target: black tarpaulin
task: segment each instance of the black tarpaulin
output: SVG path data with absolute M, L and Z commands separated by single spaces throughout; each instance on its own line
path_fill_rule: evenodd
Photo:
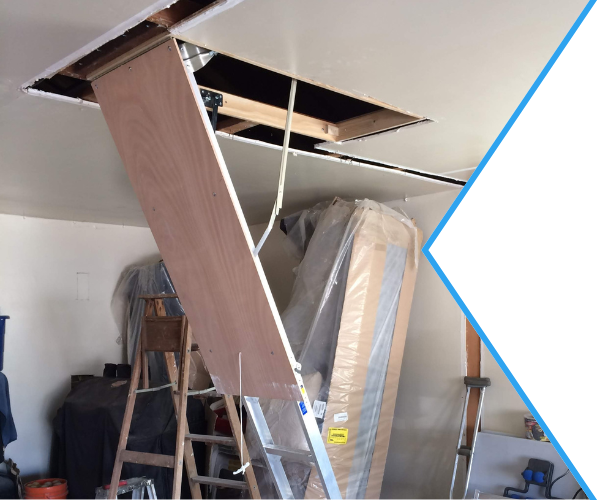
M 123 379 L 105 378 L 95 378 L 79 383 L 67 396 L 54 421 L 55 439 L 52 476 L 68 479 L 69 498 L 95 498 L 95 487 L 110 483 L 130 382 L 113 388 L 114 383 Z M 127 449 L 135 451 L 171 455 L 175 454 L 176 422 L 170 389 L 137 394 Z M 157 498 L 171 498 L 173 470 L 164 468 L 125 463 L 121 475 L 122 479 L 144 476 L 154 479 Z M 200 400 L 188 399 L 188 421 L 191 433 L 205 434 L 204 409 Z M 198 471 L 201 475 L 204 468 L 204 444 L 193 442 Z M 182 498 L 190 498 L 189 486 L 184 472 Z

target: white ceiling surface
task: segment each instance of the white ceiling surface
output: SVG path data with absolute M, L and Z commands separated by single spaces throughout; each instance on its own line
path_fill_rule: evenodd
M 146 222 L 100 110 L 23 95 L 4 106 L 0 118 L 2 181 L 0 185 L 0 212 L 27 216 L 144 226 Z M 390 171 L 381 172 L 331 159 L 289 155 L 286 188 L 284 199 L 284 213 L 290 213 L 335 196 L 353 198 L 366 197 L 387 201 L 450 189 L 446 185 L 427 182 Z M 254 224 L 268 220 L 276 194 L 280 164 L 280 149 L 268 148 L 220 137 L 219 141 L 243 209 L 249 223 Z
M 74 0 L 47 1 L 43 0 L 0 1 L 0 212 L 41 217 L 100 222 L 144 223 L 141 212 L 103 119 L 99 111 L 29 96 L 18 90 L 21 85 L 53 64 L 131 18 L 155 2 L 144 0 L 89 2 Z
M 1 104 L 6 97 L 5 93 L 14 91 L 24 83 L 42 72 L 53 64 L 69 55 L 152 5 L 168 4 L 170 0 L 129 0 L 125 2 L 118 0 L 104 0 L 100 2 L 73 0 L 1 0 L 0 5 L 0 90 L 3 94 Z
M 586 4 L 588 0 L 504 0 L 500 2 L 473 0 L 329 0 L 282 1 L 278 0 L 246 0 L 239 5 L 185 32 L 185 37 L 216 50 L 231 53 L 276 69 L 296 74 L 349 91 L 356 91 L 432 119 L 438 123 L 408 127 L 397 132 L 342 145 L 330 145 L 333 150 L 425 171 L 443 173 L 461 170 L 457 177 L 468 177 L 467 169 L 476 167 L 533 83 Z
M 324 200 L 332 200 L 336 196 L 351 200 L 356 199 L 368 198 L 383 202 L 451 190 L 458 190 L 462 186 L 454 186 L 444 183 L 426 182 L 419 178 L 388 170 L 339 161 L 339 160 L 299 154 L 291 154 L 288 159 L 282 214 L 284 216 L 313 205 Z M 281 154 L 281 149 L 259 147 L 236 140 L 219 137 L 219 142 L 234 185 L 245 215 L 250 224 L 267 221 L 271 214 L 277 191 Z
M 145 219 L 130 184 L 100 110 L 26 95 L 17 89 L 23 83 L 138 13 L 156 3 L 149 0 L 88 2 L 61 0 L 50 3 L 40 0 L 22 0 L 0 3 L 0 212 L 27 216 L 145 226 Z M 283 213 L 309 206 L 316 202 L 338 196 L 369 197 L 385 201 L 455 188 L 388 172 L 382 172 L 320 158 L 290 156 Z M 220 138 L 224 156 L 250 224 L 267 221 L 275 198 L 281 152 Z

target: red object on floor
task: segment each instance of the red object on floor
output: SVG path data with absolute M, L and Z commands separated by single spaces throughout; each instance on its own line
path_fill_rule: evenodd
M 67 482 L 65 479 L 53 478 L 48 478 L 27 482 L 24 487 L 25 493 L 25 499 L 66 499 L 68 492 Z M 60 485 L 49 486 L 45 487 L 42 486 L 36 487 L 29 486 L 36 483 L 42 485 L 49 482 L 52 483 L 60 480 Z

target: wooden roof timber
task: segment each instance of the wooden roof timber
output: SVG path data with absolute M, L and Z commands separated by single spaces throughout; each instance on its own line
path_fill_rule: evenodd
M 326 141 L 339 142 L 377 133 L 395 128 L 421 120 L 388 109 L 382 109 L 361 116 L 335 123 L 294 112 L 290 131 L 298 134 Z M 223 106 L 218 109 L 219 114 L 240 120 L 240 122 L 231 122 L 220 127 L 221 131 L 233 134 L 256 125 L 263 125 L 284 130 L 287 111 L 288 110 L 203 86 L 198 88 L 223 94 Z M 82 98 L 88 100 L 97 102 L 91 88 Z

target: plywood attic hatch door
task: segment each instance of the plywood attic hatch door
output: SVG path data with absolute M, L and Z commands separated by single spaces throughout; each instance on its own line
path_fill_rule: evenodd
M 189 319 L 203 358 L 218 392 L 231 395 L 239 394 L 240 375 L 237 356 L 242 352 L 243 395 L 278 399 L 302 400 L 292 365 L 295 361 L 259 260 L 252 255 L 253 244 L 233 186 L 196 86 L 189 81 L 176 41 L 170 40 L 93 82 L 93 89 L 147 220 Z

